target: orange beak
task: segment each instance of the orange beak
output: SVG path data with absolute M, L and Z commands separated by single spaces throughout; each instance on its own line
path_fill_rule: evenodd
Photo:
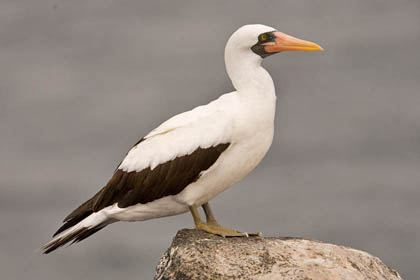
M 302 40 L 280 32 L 274 32 L 275 38 L 275 42 L 271 42 L 263 44 L 264 48 L 267 53 L 275 53 L 285 51 L 321 51 L 324 49 L 317 44 L 309 41 Z

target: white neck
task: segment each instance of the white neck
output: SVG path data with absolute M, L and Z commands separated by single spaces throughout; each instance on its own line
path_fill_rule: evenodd
M 261 66 L 262 58 L 254 53 L 249 49 L 239 49 L 235 43 L 230 40 L 229 41 L 225 49 L 225 61 L 227 72 L 231 80 L 234 87 L 238 93 L 245 94 L 249 94 L 265 96 L 275 96 L 275 90 L 273 81 L 269 73 Z

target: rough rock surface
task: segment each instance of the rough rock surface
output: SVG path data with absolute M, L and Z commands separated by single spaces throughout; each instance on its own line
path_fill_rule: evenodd
M 270 279 L 304 280 L 315 279 L 344 279 L 348 280 L 369 279 L 402 279 L 397 272 L 388 267 L 379 259 L 365 252 L 342 246 L 335 245 L 313 240 L 298 238 L 262 238 L 258 237 L 242 238 L 223 238 L 200 231 L 184 229 L 177 233 L 170 248 L 164 253 L 156 269 L 155 280 L 182 279 L 259 279 L 263 280 Z

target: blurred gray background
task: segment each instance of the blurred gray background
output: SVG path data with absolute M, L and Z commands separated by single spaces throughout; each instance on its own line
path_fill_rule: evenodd
M 208 102 L 233 89 L 224 69 L 223 50 L 228 38 L 239 26 L 250 23 L 263 23 L 295 36 L 316 42 L 326 49 L 321 53 L 283 53 L 267 58 L 264 63 L 275 81 L 278 98 L 275 139 L 271 150 L 261 165 L 245 179 L 215 199 L 212 204 L 220 223 L 246 231 L 261 231 L 267 236 L 301 236 L 349 246 L 370 252 L 398 271 L 407 279 L 419 279 L 420 237 L 420 1 L 362 0 L 254 1 L 113 1 L 109 0 L 67 1 L 50 0 L 34 1 L 0 0 L 0 102 L 1 149 L 0 174 L 0 270 L 2 279 L 152 279 L 156 263 L 178 229 L 194 226 L 189 214 L 138 223 L 121 223 L 110 226 L 83 242 L 46 256 L 34 251 L 49 239 L 66 215 L 105 184 L 116 166 L 131 145 L 170 116 Z

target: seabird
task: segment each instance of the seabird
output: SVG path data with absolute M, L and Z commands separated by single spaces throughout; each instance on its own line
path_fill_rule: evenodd
M 49 253 L 69 242 L 79 242 L 112 223 L 119 221 L 139 221 L 191 212 L 197 229 L 221 236 L 248 236 L 248 234 L 223 227 L 218 224 L 209 205 L 210 200 L 240 180 L 256 167 L 264 157 L 272 143 L 274 132 L 274 121 L 276 102 L 275 88 L 271 76 L 261 65 L 263 58 L 273 54 L 285 51 L 318 51 L 322 49 L 319 45 L 290 36 L 265 25 L 255 24 L 242 26 L 229 38 L 225 50 L 225 61 L 227 72 L 236 90 L 223 95 L 208 104 L 177 115 L 167 120 L 140 140 L 130 149 L 113 174 L 106 186 L 67 216 L 51 241 L 42 247 L 43 253 Z M 206 217 L 206 223 L 202 220 L 198 212 L 201 205 Z

